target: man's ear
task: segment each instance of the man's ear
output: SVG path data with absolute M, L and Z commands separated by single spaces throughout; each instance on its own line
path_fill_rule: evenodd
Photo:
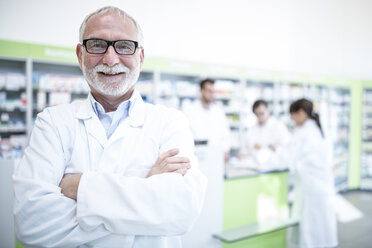
M 140 53 L 140 68 L 142 71 L 142 67 L 144 60 L 144 48 L 141 48 Z
M 82 51 L 83 47 L 82 44 L 78 43 L 76 46 L 76 53 L 81 70 L 82 68 Z

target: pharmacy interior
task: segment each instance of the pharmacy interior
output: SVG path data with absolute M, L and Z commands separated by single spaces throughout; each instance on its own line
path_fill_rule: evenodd
M 165 0 L 161 3 L 145 1 L 126 2 L 111 0 L 110 4 L 122 8 L 139 21 L 145 36 L 145 58 L 136 88 L 145 102 L 163 105 L 183 111 L 201 98 L 199 82 L 207 78 L 214 79 L 215 99 L 214 104 L 223 110 L 229 128 L 229 159 L 224 161 L 222 148 L 204 140 L 195 140 L 195 151 L 201 172 L 208 178 L 208 184 L 202 212 L 191 230 L 182 237 L 183 248 L 249 247 L 262 248 L 289 247 L 289 234 L 300 225 L 300 220 L 292 216 L 293 210 L 295 175 L 289 167 L 262 166 L 243 159 L 248 133 L 258 120 L 251 109 L 257 99 L 265 100 L 272 117 L 278 120 L 291 132 L 296 128 L 289 110 L 292 102 L 304 97 L 314 103 L 314 111 L 319 113 L 322 127 L 332 150 L 332 171 L 336 193 L 353 192 L 370 192 L 372 188 L 372 76 L 370 68 L 372 56 L 370 26 L 372 5 L 364 1 L 314 1 L 233 1 L 226 3 L 219 1 L 174 2 Z M 0 174 L 3 187 L 0 193 L 1 210 L 0 215 L 2 231 L 0 244 L 9 247 L 23 247 L 15 238 L 13 210 L 13 187 L 12 174 L 26 147 L 37 117 L 45 108 L 87 98 L 90 90 L 78 63 L 75 48 L 78 38 L 78 27 L 86 14 L 103 6 L 101 1 L 93 0 L 90 4 L 69 0 L 58 3 L 39 0 L 33 2 L 17 0 L 0 6 L 0 21 L 7 24 L 0 29 Z
M 242 138 L 254 118 L 251 111 L 251 106 L 256 99 L 263 99 L 267 101 L 273 115 L 292 128 L 288 110 L 290 103 L 296 99 L 306 97 L 312 100 L 323 119 L 323 125 L 332 139 L 333 146 L 335 186 L 340 191 L 358 188 L 372 190 L 372 156 L 371 152 L 372 136 L 370 127 L 372 122 L 372 83 L 368 82 L 326 77 L 322 78 L 313 78 L 309 75 L 299 75 L 261 72 L 260 74 L 244 68 L 234 67 L 229 68 L 212 65 L 154 58 L 147 58 L 137 84 L 137 88 L 145 101 L 162 104 L 180 109 L 184 105 L 198 98 L 199 81 L 206 75 L 215 78 L 216 100 L 223 106 L 231 131 L 231 161 L 242 147 Z M 1 160 L 19 159 L 25 146 L 37 114 L 45 108 L 87 97 L 88 88 L 78 65 L 73 57 L 75 51 L 70 48 L 31 44 L 2 40 L 1 45 L 0 73 L 1 101 Z M 269 213 L 259 213 L 258 200 L 266 202 L 262 195 L 267 195 L 267 201 L 272 201 L 276 217 L 288 214 L 288 193 L 291 184 L 288 180 L 287 169 L 262 173 L 246 170 L 230 169 L 228 164 L 224 172 L 223 192 L 223 224 L 223 229 L 229 229 L 258 221 Z M 274 236 L 266 240 L 283 241 L 283 230 L 268 235 Z M 245 242 L 256 242 L 247 238 Z M 252 208 L 257 211 L 243 211 Z M 12 49 L 17 45 L 17 50 Z

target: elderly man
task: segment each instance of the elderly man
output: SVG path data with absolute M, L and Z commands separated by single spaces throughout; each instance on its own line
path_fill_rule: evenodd
M 140 27 L 136 21 L 122 10 L 110 6 L 100 9 L 86 17 L 80 28 L 80 43 L 75 47 L 80 66 L 91 90 L 87 100 L 45 109 L 37 118 L 28 146 L 25 151 L 24 156 L 13 175 L 15 194 L 14 212 L 16 223 L 16 234 L 20 243 L 29 247 L 181 247 L 180 238 L 192 225 L 201 211 L 206 185 L 206 180 L 199 170 L 194 153 L 193 139 L 185 118 L 179 111 L 144 103 L 135 87 L 144 59 L 143 37 Z

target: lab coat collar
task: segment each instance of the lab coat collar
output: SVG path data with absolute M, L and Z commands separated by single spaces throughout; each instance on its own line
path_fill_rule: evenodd
M 102 147 L 104 147 L 110 142 L 107 138 L 106 133 L 98 117 L 95 112 L 91 102 L 88 97 L 78 108 L 75 117 L 84 121 L 86 126 L 87 132 L 99 142 Z M 132 97 L 132 103 L 129 112 L 128 118 L 128 122 L 131 127 L 138 127 L 144 125 L 145 115 L 145 104 L 142 99 L 139 93 L 135 90 Z M 118 137 L 122 137 L 126 132 L 128 126 L 125 121 L 118 126 L 113 135 L 111 140 L 117 139 Z
M 128 115 L 129 120 L 129 124 L 133 127 L 138 127 L 143 125 L 145 120 L 145 104 L 141 96 L 137 90 L 134 90 L 132 98 L 133 98 L 131 107 L 129 110 L 129 117 Z
M 83 120 L 91 118 L 95 113 L 93 107 L 89 98 L 88 96 L 78 108 L 75 114 L 75 116 L 77 119 L 81 119 Z
M 132 105 L 129 110 L 129 117 L 128 115 L 129 121 L 128 119 L 129 123 L 132 127 L 138 127 L 143 125 L 145 118 L 145 104 L 142 99 L 142 98 L 137 90 L 134 90 L 132 98 Z M 84 100 L 84 101 L 77 110 L 75 117 L 79 119 L 85 120 L 91 118 L 95 115 L 96 115 L 90 100 L 89 98 L 88 98 Z

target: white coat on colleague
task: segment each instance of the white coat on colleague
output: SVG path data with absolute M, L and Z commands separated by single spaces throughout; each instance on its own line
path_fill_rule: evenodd
M 201 140 L 206 141 L 210 144 L 216 145 L 223 148 L 224 153 L 225 162 L 228 160 L 231 143 L 230 136 L 230 130 L 227 118 L 222 107 L 214 103 L 215 92 L 214 85 L 214 80 L 210 79 L 205 79 L 200 82 L 200 100 L 194 101 L 191 105 L 183 107 L 183 110 L 189 120 L 192 133 L 195 140 Z
M 276 163 L 287 166 L 294 170 L 296 177 L 295 186 L 295 196 L 292 213 L 293 217 L 300 219 L 300 236 L 299 243 L 301 248 L 324 247 L 336 247 L 338 242 L 337 237 L 337 223 L 334 203 L 335 197 L 334 183 L 332 169 L 332 153 L 329 145 L 323 135 L 320 124 L 318 115 L 313 112 L 313 103 L 305 99 L 301 99 L 291 104 L 290 109 L 291 117 L 297 123 L 290 143 L 282 151 L 279 156 L 274 158 L 270 163 Z
M 15 195 L 14 209 L 17 240 L 26 247 L 153 247 L 157 248 L 172 247 L 181 247 L 180 236 L 189 230 L 201 211 L 206 187 L 206 179 L 200 172 L 194 152 L 193 138 L 188 126 L 187 120 L 180 111 L 144 103 L 134 86 L 138 78 L 144 57 L 140 28 L 134 19 L 118 8 L 105 7 L 88 16 L 83 23 L 80 32 L 80 37 L 82 44 L 78 44 L 76 50 L 80 65 L 91 89 L 88 99 L 45 109 L 37 117 L 28 146 L 20 163 L 16 168 L 13 176 Z
M 257 124 L 248 129 L 247 134 L 245 138 L 245 146 L 243 152 L 255 158 L 256 162 L 263 164 L 267 162 L 273 154 L 280 151 L 282 147 L 288 144 L 291 135 L 285 125 L 270 115 L 270 111 L 267 104 L 265 100 L 256 100 L 252 107 L 252 112 L 256 115 L 257 119 Z

